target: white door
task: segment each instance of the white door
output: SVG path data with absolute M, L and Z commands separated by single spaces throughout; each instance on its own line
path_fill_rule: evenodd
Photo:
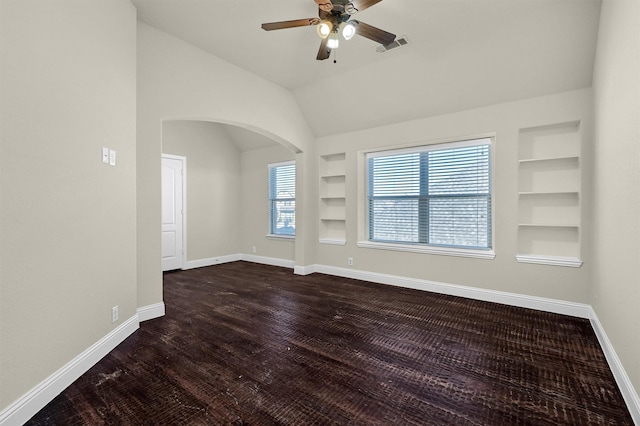
M 162 271 L 178 269 L 183 268 L 183 184 L 184 158 L 163 156 L 162 159 Z

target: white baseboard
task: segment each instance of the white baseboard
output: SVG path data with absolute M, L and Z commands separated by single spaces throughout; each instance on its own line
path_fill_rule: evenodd
M 234 254 L 232 255 L 228 255 L 216 257 L 195 260 L 186 262 L 183 268 L 183 270 L 195 269 L 196 268 L 211 266 L 219 264 L 228 263 L 241 260 L 242 256 L 241 254 Z
M 590 321 L 604 353 L 608 363 L 633 419 L 636 425 L 640 425 L 640 399 L 615 350 L 593 308 Z
M 72 383 L 93 366 L 118 345 L 140 327 L 137 313 L 91 346 L 5 409 L 0 414 L 0 426 L 22 425 L 51 401 Z
M 590 305 L 505 292 L 458 285 L 392 275 L 382 274 L 367 271 L 321 265 L 305 266 L 305 271 L 309 270 L 315 272 L 384 284 L 438 293 L 503 304 L 584 318 L 590 318 L 592 310 Z
M 293 269 L 295 264 L 294 261 L 285 259 L 245 254 L 233 254 L 224 256 L 188 261 L 183 269 L 185 270 L 198 268 L 239 261 L 246 261 L 256 263 L 289 268 Z
M 297 266 L 294 266 L 294 274 L 299 275 L 308 275 L 319 271 L 316 270 L 317 266 L 318 265 L 299 266 L 295 265 Z
M 242 254 L 240 260 L 256 263 L 282 267 L 293 269 L 295 264 L 293 260 L 289 260 L 285 259 L 268 257 L 252 255 L 248 254 Z
M 165 306 L 163 302 L 158 303 L 137 308 L 137 311 L 139 322 L 141 322 L 161 317 L 165 315 Z

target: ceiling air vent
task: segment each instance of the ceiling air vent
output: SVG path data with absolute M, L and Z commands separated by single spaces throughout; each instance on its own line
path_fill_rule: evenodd
M 380 45 L 376 47 L 376 51 L 379 53 L 384 53 L 390 50 L 400 47 L 405 46 L 409 44 L 409 39 L 405 36 L 401 36 L 395 40 L 391 43 L 386 45 Z

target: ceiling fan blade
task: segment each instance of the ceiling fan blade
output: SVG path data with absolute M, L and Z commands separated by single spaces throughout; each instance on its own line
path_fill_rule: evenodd
M 396 39 L 396 35 L 372 26 L 367 24 L 360 21 L 349 21 L 356 25 L 356 34 L 372 40 L 377 42 L 383 45 L 387 45 L 391 43 Z
M 267 31 L 298 27 L 316 25 L 320 22 L 318 18 L 309 18 L 307 19 L 303 19 L 284 21 L 268 23 L 262 23 L 261 28 Z
M 330 12 L 326 12 L 320 9 L 319 10 L 319 19 L 322 20 L 331 20 L 332 15 L 333 16 Z
M 383 0 L 351 0 L 350 3 L 352 3 L 355 8 L 356 8 L 358 12 L 360 12 L 378 3 Z
M 331 1 L 329 0 L 314 0 L 320 10 L 325 12 L 329 12 L 333 9 L 333 5 Z
M 327 47 L 328 40 L 328 36 L 327 38 L 322 39 L 319 50 L 317 56 L 316 60 L 324 60 L 329 58 L 330 57 L 331 49 Z

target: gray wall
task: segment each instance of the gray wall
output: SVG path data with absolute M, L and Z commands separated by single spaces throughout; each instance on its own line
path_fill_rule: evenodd
M 347 257 L 353 258 L 355 269 L 432 281 L 582 303 L 589 302 L 589 261 L 579 268 L 524 264 L 516 262 L 518 231 L 518 147 L 519 129 L 581 120 L 586 145 L 590 143 L 592 97 L 590 88 L 577 91 L 530 99 L 417 120 L 356 132 L 322 138 L 317 143 L 318 154 L 322 155 L 346 151 L 347 173 L 347 243 L 344 247 L 318 244 L 316 261 L 320 264 L 347 268 Z M 491 260 L 383 250 L 357 247 L 356 242 L 367 239 L 364 233 L 365 216 L 364 161 L 363 152 L 437 141 L 453 138 L 462 138 L 495 132 L 493 148 L 494 203 L 494 243 L 495 259 Z M 582 260 L 589 259 L 589 246 L 583 243 Z M 588 224 L 583 217 L 583 233 L 588 233 Z
M 0 113 L 2 117 L 0 153 L 0 409 L 5 408 L 136 313 L 137 303 L 136 263 L 136 10 L 128 0 L 92 1 L 52 1 L 0 1 L 0 55 L 2 59 Z M 102 146 L 117 150 L 117 166 L 101 163 Z M 111 324 L 111 308 L 119 305 L 119 322 Z
M 241 209 L 240 200 L 241 185 L 240 152 L 235 143 L 231 140 L 221 124 L 201 121 L 164 121 L 162 131 L 162 150 L 164 154 L 171 154 L 186 157 L 186 193 L 187 207 L 186 211 L 187 261 L 204 259 L 238 253 L 242 226 L 241 217 L 238 213 Z
M 594 78 L 595 114 L 595 151 L 592 178 L 594 193 L 593 249 L 594 257 L 591 302 L 637 391 L 640 387 L 640 190 L 640 1 L 603 1 Z
M 287 161 L 296 159 L 294 153 L 281 146 L 245 151 L 242 155 L 242 180 L 241 184 L 242 210 L 241 214 L 242 224 L 242 232 L 241 253 L 254 254 L 252 250 L 256 246 L 255 255 L 275 258 L 290 261 L 294 261 L 295 240 L 272 238 L 267 237 L 269 229 L 268 180 L 268 164 Z M 300 192 L 297 187 L 296 192 Z

